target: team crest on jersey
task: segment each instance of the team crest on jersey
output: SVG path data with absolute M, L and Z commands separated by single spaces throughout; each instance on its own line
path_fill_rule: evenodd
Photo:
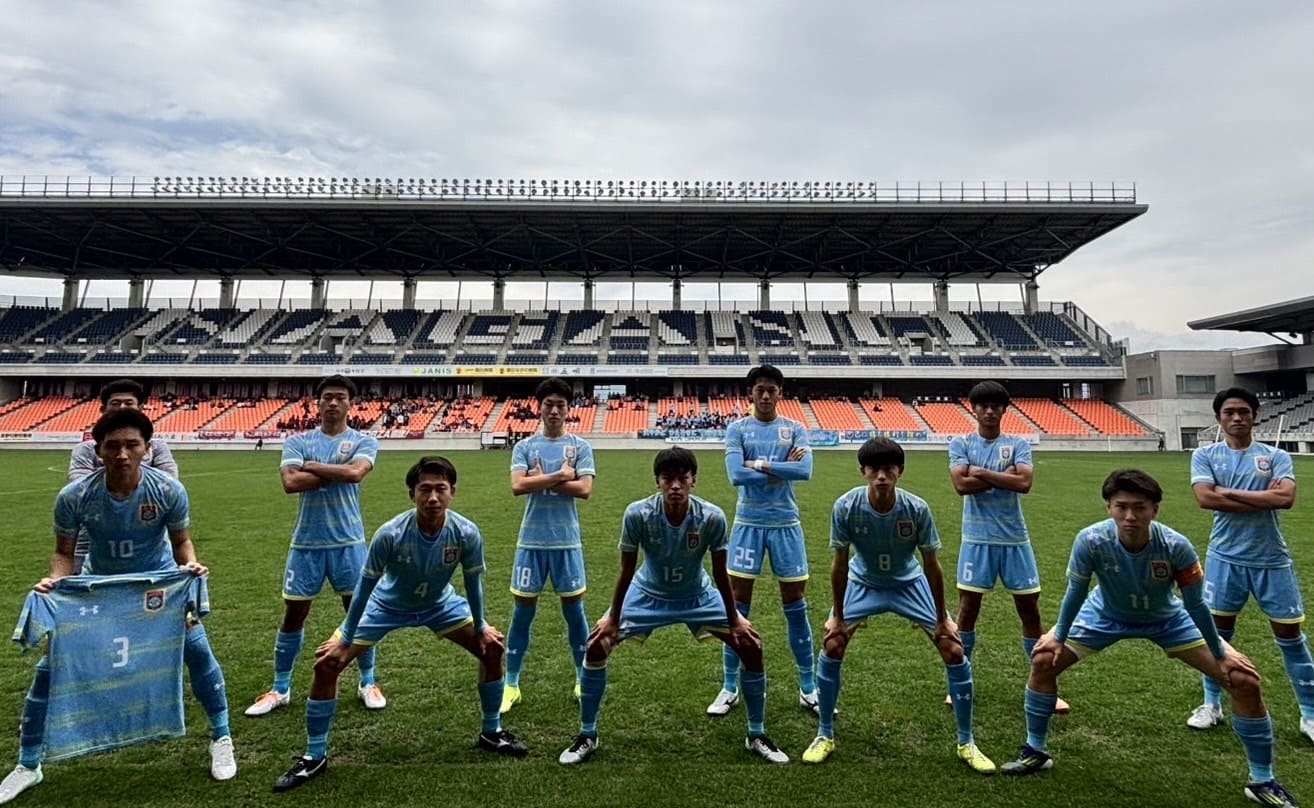
M 149 523 L 155 521 L 158 516 L 158 507 L 153 503 L 142 503 L 139 508 L 139 521 L 143 523 Z
M 353 441 L 343 441 L 338 446 L 337 451 L 339 455 L 346 456 L 350 455 L 355 445 Z
M 1006 463 L 1011 461 L 1013 457 L 1013 446 L 1001 446 L 999 450 L 999 456 L 1001 460 Z
M 159 612 L 164 609 L 166 601 L 166 590 L 163 589 L 147 590 L 144 596 L 144 610 L 149 613 Z
M 899 539 L 907 541 L 913 539 L 915 534 L 915 528 L 913 520 L 898 520 L 896 524 L 896 528 Z
M 576 459 L 577 454 L 577 447 L 573 446 L 565 446 L 563 449 L 564 458 L 568 461 Z
M 1255 456 L 1254 461 L 1256 473 L 1262 475 L 1268 475 L 1272 473 L 1272 465 L 1271 456 Z
M 789 442 L 793 440 L 793 429 L 790 427 L 780 427 L 778 431 L 780 442 Z
M 453 546 L 445 546 L 443 552 L 443 565 L 450 565 L 455 564 L 459 557 L 459 547 Z
M 1165 560 L 1151 560 L 1151 576 L 1156 581 L 1167 581 L 1171 579 L 1171 567 L 1169 562 Z
M 686 534 L 686 548 L 691 551 L 695 550 L 700 546 L 701 540 L 701 534 L 697 531 L 691 531 Z

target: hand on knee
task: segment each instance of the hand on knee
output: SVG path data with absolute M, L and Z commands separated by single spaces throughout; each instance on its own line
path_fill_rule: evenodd
M 601 666 L 605 664 L 614 647 L 610 638 L 596 635 L 590 639 L 586 649 L 585 659 L 588 664 L 595 667 Z
M 1234 671 L 1226 675 L 1223 684 L 1224 688 L 1237 704 L 1256 702 L 1262 701 L 1262 693 L 1260 681 L 1258 677 L 1247 672 L 1241 671 Z
M 849 635 L 844 633 L 839 633 L 827 637 L 824 642 L 824 653 L 832 659 L 837 660 L 843 659 L 848 643 Z
M 948 665 L 957 665 L 962 663 L 966 657 L 960 640 L 947 636 L 942 636 L 937 639 L 936 644 L 937 649 L 941 655 L 944 662 Z

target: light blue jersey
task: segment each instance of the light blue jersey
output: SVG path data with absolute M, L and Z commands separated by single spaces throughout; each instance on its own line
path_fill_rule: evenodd
M 1099 613 L 1122 623 L 1141 624 L 1168 621 L 1182 613 L 1183 603 L 1174 590 L 1175 586 L 1197 583 L 1203 579 L 1197 553 L 1187 538 L 1161 523 L 1152 522 L 1149 544 L 1134 556 L 1120 542 L 1115 521 L 1109 518 L 1083 529 L 1074 542 L 1067 571 L 1068 577 L 1084 582 L 1094 576 L 1099 584 L 1087 602 Z
M 928 504 L 922 498 L 901 489 L 896 489 L 896 503 L 889 513 L 880 514 L 871 506 L 868 496 L 868 486 L 854 487 L 835 502 L 832 514 L 830 547 L 833 551 L 850 550 L 849 577 L 870 588 L 896 588 L 922 576 L 922 569 L 915 556 L 916 551 L 939 552 L 941 544 Z
M 52 593 L 29 592 L 12 639 L 29 649 L 49 636 L 50 687 L 44 730 L 45 761 L 59 760 L 136 743 L 183 735 L 185 729 L 182 696 L 182 672 L 186 614 L 202 616 L 210 611 L 205 579 L 177 569 L 152 575 L 114 576 L 71 576 L 60 579 Z
M 415 510 L 410 510 L 395 517 L 378 528 L 371 542 L 362 575 L 381 579 L 369 599 L 390 612 L 422 612 L 454 595 L 451 579 L 459 566 L 465 575 L 484 570 L 484 545 L 479 529 L 472 521 L 453 511 L 447 511 L 445 524 L 436 536 L 425 535 L 418 526 Z
M 969 543 L 1000 544 L 1024 544 L 1029 542 L 1029 533 L 1022 513 L 1021 496 L 1015 492 L 996 488 L 989 491 L 963 496 L 962 541 Z M 1021 437 L 1002 434 L 993 440 L 987 440 L 977 433 L 951 438 L 948 449 L 950 469 L 968 465 L 996 472 L 1006 472 L 1011 466 L 1033 465 L 1031 446 L 1027 440 Z
M 563 496 L 551 490 L 527 494 L 527 502 L 518 537 L 518 547 L 528 549 L 569 549 L 582 547 L 576 497 Z M 568 462 L 573 464 L 578 477 L 597 477 L 592 446 L 586 441 L 570 433 L 557 438 L 549 438 L 540 433 L 518 442 L 513 449 L 511 471 L 530 471 L 540 467 L 545 475 L 557 472 Z
M 690 496 L 688 513 L 680 525 L 672 525 L 666 517 L 663 496 L 658 493 L 647 498 L 631 503 L 624 513 L 619 549 L 623 552 L 643 552 L 643 561 L 633 581 L 634 585 L 651 597 L 666 600 L 679 600 L 695 598 L 713 584 L 702 563 L 707 552 L 725 551 L 727 547 L 727 522 L 723 511 L 718 506 L 699 497 Z
M 320 489 L 300 492 L 297 519 L 293 532 L 291 547 L 295 549 L 314 549 L 364 543 L 365 533 L 359 498 L 360 483 L 327 483 Z M 301 468 L 306 462 L 347 465 L 362 458 L 374 466 L 378 450 L 378 439 L 351 428 L 336 436 L 328 436 L 320 428 L 290 436 L 283 446 L 281 467 Z
M 54 533 L 57 538 L 76 541 L 80 530 L 86 529 L 90 546 L 83 570 L 86 574 L 105 575 L 152 572 L 176 567 L 168 532 L 186 529 L 190 524 L 188 495 L 180 482 L 162 471 L 142 465 L 140 482 L 132 494 L 122 500 L 111 495 L 106 486 L 105 469 L 101 468 L 63 488 L 56 498 L 54 512 Z
M 1237 490 L 1264 491 L 1275 481 L 1283 479 L 1295 480 L 1292 459 L 1286 451 L 1258 442 L 1242 451 L 1232 450 L 1223 442 L 1194 449 L 1191 464 L 1191 485 L 1206 483 Z M 1208 553 L 1238 565 L 1274 568 L 1292 564 L 1290 552 L 1280 529 L 1277 510 L 1243 513 L 1215 512 Z
M 793 489 L 793 483 L 811 480 L 813 464 L 806 426 L 796 421 L 780 416 L 766 423 L 753 416 L 747 416 L 729 424 L 725 438 L 726 464 L 729 480 L 739 489 L 734 524 L 754 527 L 783 528 L 800 525 L 798 504 Z M 764 473 L 743 467 L 745 462 L 751 463 L 759 458 L 771 462 L 771 473 Z M 790 462 L 786 458 L 794 448 L 806 449 L 803 460 Z

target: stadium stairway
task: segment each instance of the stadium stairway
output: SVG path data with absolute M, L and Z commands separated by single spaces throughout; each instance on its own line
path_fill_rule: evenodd
M 259 429 L 272 429 L 276 428 L 278 423 L 290 415 L 295 407 L 300 404 L 301 399 L 293 399 L 285 402 L 283 406 L 273 413 L 256 427 Z
M 811 429 L 820 429 L 820 423 L 812 407 L 810 402 L 801 402 L 801 407 L 804 417 L 804 423 Z

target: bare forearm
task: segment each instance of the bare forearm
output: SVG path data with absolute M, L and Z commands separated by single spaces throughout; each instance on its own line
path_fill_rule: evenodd
M 310 473 L 321 480 L 333 483 L 356 483 L 361 482 L 369 468 L 353 464 L 325 464 L 311 461 L 303 465 L 302 470 Z
M 832 611 L 837 620 L 842 624 L 844 620 L 843 606 L 848 582 L 848 559 L 846 553 L 842 558 L 839 554 L 833 559 L 830 579 L 832 595 Z
M 172 545 L 173 555 L 176 562 L 180 566 L 197 562 L 194 545 L 189 537 L 178 541 L 174 541 Z
M 1256 511 L 1257 509 L 1243 502 L 1229 498 L 1216 488 L 1208 491 L 1196 491 L 1197 504 L 1203 509 L 1232 513 L 1247 513 Z
M 526 475 L 512 481 L 512 493 L 516 496 L 538 493 L 552 489 L 566 481 L 565 477 L 557 473 L 543 474 Z
M 551 489 L 561 496 L 567 496 L 587 500 L 591 495 L 591 483 L 582 479 L 578 479 L 560 483 Z
M 936 613 L 937 622 L 944 622 L 948 616 L 945 595 L 945 588 L 943 572 L 939 564 L 935 562 L 934 566 L 924 564 L 924 573 L 931 591 Z
M 55 579 L 65 577 L 72 574 L 73 568 L 73 559 L 72 555 L 62 553 L 58 551 L 51 554 L 49 577 Z
M 1277 510 L 1290 508 L 1293 503 L 1293 497 L 1286 492 L 1279 490 L 1272 490 L 1258 491 L 1231 489 L 1221 489 L 1220 493 L 1229 500 L 1247 505 L 1256 510 Z
M 713 567 L 713 581 L 721 597 L 726 611 L 728 624 L 733 625 L 739 618 L 733 588 L 727 571 L 723 566 L 719 568 Z
M 1019 474 L 1011 472 L 998 472 L 977 467 L 972 473 L 977 480 L 987 483 L 990 487 L 1020 493 L 1028 493 L 1030 489 L 1030 484 L 1028 480 Z
M 320 489 L 327 483 L 314 474 L 300 470 L 283 472 L 283 486 L 286 494 L 296 494 Z

